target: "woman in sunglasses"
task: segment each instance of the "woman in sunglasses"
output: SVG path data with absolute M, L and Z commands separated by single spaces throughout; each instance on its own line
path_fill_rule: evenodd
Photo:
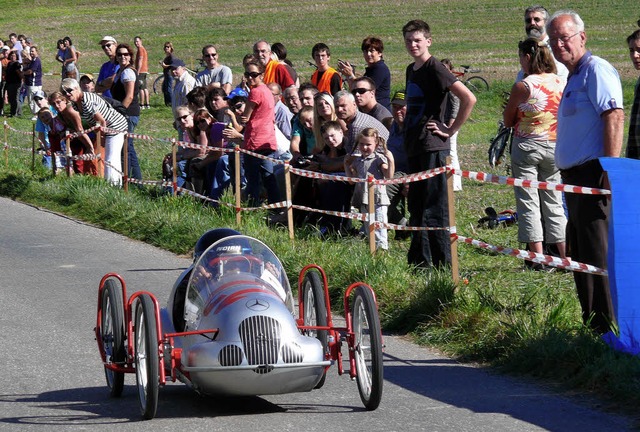
M 116 60 L 119 66 L 118 72 L 115 75 L 111 89 L 111 93 L 114 99 L 120 101 L 126 110 L 129 134 L 133 133 L 138 123 L 140 114 L 138 74 L 133 64 L 133 53 L 131 47 L 127 44 L 118 44 L 116 51 Z M 141 180 L 142 176 L 140 167 L 134 145 L 134 138 L 128 137 L 128 175 L 133 178 Z
M 168 41 L 164 43 L 164 50 L 165 58 L 159 63 L 163 69 L 163 80 L 162 89 L 164 97 L 164 101 L 166 106 L 172 106 L 172 98 L 173 78 L 170 66 L 173 62 L 173 53 L 174 49 L 172 43 Z
M 75 104 L 79 112 L 83 122 L 92 127 L 98 125 L 108 129 L 104 133 L 105 160 L 104 177 L 111 183 L 115 185 L 122 185 L 122 170 L 121 155 L 125 136 L 128 126 L 125 116 L 119 113 L 100 96 L 94 93 L 83 92 L 80 88 L 78 81 L 70 78 L 65 78 L 61 84 L 60 91 L 71 101 Z
M 241 119 L 246 122 L 243 147 L 247 150 L 260 154 L 270 159 L 265 159 L 248 156 L 244 158 L 245 173 L 247 180 L 247 191 L 253 206 L 260 203 L 260 193 L 262 181 L 267 191 L 268 203 L 275 203 L 280 201 L 280 194 L 274 172 L 274 165 L 271 158 L 275 158 L 275 154 L 277 150 L 277 143 L 275 129 L 275 102 L 270 89 L 263 83 L 264 66 L 256 61 L 251 61 L 246 64 L 244 76 L 250 88 L 249 96 Z

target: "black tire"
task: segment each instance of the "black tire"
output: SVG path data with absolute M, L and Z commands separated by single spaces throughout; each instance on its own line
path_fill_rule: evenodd
M 159 351 L 156 327 L 156 319 L 153 299 L 147 294 L 142 294 L 138 299 L 135 311 L 134 332 L 134 343 L 136 378 L 137 387 L 141 413 L 144 419 L 151 419 L 156 415 L 158 401 L 159 381 Z
M 107 279 L 103 287 L 101 303 L 102 310 L 101 321 L 101 336 L 103 347 L 107 361 L 124 365 L 126 356 L 125 345 L 124 318 L 124 306 L 121 287 L 112 279 Z M 124 383 L 124 373 L 114 371 L 105 367 L 105 378 L 112 397 L 118 397 L 122 394 Z
M 308 271 L 305 275 L 302 286 L 302 298 L 304 302 L 303 321 L 304 325 L 315 326 L 327 326 L 327 311 L 325 303 L 324 290 L 324 285 L 318 272 L 314 271 Z M 306 330 L 305 334 L 311 337 L 315 337 L 321 342 L 324 353 L 328 352 L 328 347 L 327 340 L 328 334 L 327 330 Z M 326 377 L 326 370 L 322 377 L 318 383 L 314 388 L 319 389 L 324 385 Z
M 494 168 L 502 163 L 506 149 L 511 143 L 513 129 L 501 126 L 497 135 L 491 142 L 489 150 L 489 163 L 492 168 Z
M 483 78 L 479 76 L 472 76 L 465 81 L 465 85 L 474 93 L 479 93 L 484 92 L 489 90 L 489 85 L 487 81 Z
M 163 94 L 162 86 L 163 84 L 164 79 L 164 75 L 160 74 L 154 81 L 152 86 L 154 94 Z
M 367 286 L 358 286 L 355 290 L 352 309 L 352 327 L 354 334 L 354 348 L 357 384 L 361 399 L 366 409 L 370 411 L 376 409 L 380 404 L 383 386 L 383 365 L 381 332 L 378 313 L 373 294 Z

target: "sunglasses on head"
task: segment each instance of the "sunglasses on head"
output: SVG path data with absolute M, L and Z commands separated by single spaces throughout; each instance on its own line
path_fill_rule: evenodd
M 356 88 L 351 91 L 351 93 L 355 95 L 355 94 L 359 94 L 361 95 L 369 91 L 370 91 L 370 89 L 360 88 Z
M 245 72 L 243 77 L 255 79 L 257 77 L 261 75 L 261 73 L 259 72 Z

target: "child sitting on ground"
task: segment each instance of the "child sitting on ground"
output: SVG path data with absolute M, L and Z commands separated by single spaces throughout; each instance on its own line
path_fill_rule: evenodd
M 350 161 L 345 163 L 345 170 L 347 175 L 364 179 L 370 174 L 376 179 L 388 179 L 393 177 L 393 165 L 387 158 L 386 142 L 375 128 L 366 128 L 356 137 L 356 146 L 361 155 L 352 157 Z M 387 209 L 390 202 L 384 185 L 375 185 L 375 218 L 377 222 L 387 223 Z M 361 213 L 369 214 L 368 201 L 368 188 L 366 183 L 358 182 L 355 187 L 351 202 L 353 206 L 359 209 Z M 387 228 L 383 227 L 375 228 L 375 240 L 377 249 L 388 250 Z M 370 233 L 366 230 L 367 238 Z

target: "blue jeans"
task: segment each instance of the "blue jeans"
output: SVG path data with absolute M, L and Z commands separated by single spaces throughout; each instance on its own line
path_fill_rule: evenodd
M 276 176 L 274 173 L 274 165 L 271 160 L 258 158 L 246 155 L 244 159 L 245 173 L 247 180 L 247 191 L 251 206 L 256 206 L 260 205 L 260 195 L 262 183 L 264 183 L 268 198 L 268 203 L 275 203 L 280 201 L 280 196 Z M 263 155 L 273 158 L 275 154 L 275 150 Z
M 235 182 L 235 153 L 225 153 L 216 163 L 211 165 L 211 170 L 213 171 L 209 191 L 209 198 L 219 201 L 227 187 Z M 245 175 L 242 163 L 244 159 L 241 155 L 241 187 L 245 187 L 246 183 Z
M 128 176 L 135 179 L 142 180 L 142 175 L 141 170 L 134 145 L 134 140 L 131 136 L 128 139 Z M 128 132 L 133 133 L 139 121 L 139 116 L 129 116 L 128 119 Z M 123 167 L 124 165 L 124 154 L 123 156 Z

